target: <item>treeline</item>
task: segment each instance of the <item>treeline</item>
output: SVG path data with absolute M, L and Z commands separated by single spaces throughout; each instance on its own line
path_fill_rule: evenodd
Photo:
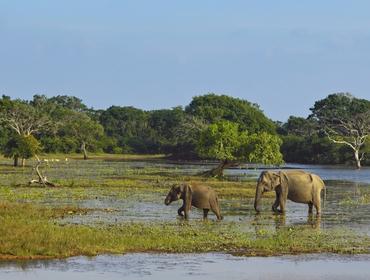
M 279 148 L 286 162 L 309 163 L 344 163 L 354 161 L 354 150 L 344 142 L 353 136 L 342 128 L 338 130 L 329 124 L 329 118 L 337 125 L 336 114 L 342 114 L 342 118 L 360 115 L 365 118 L 365 129 L 362 133 L 368 133 L 369 125 L 366 121 L 370 108 L 368 100 L 357 99 L 347 94 L 338 94 L 330 95 L 324 100 L 332 102 L 332 108 L 322 100 L 315 103 L 311 115 L 306 118 L 292 117 L 285 123 L 274 122 L 266 117 L 258 105 L 244 100 L 224 95 L 208 94 L 196 97 L 185 107 L 175 107 L 171 109 L 153 110 L 147 111 L 132 107 L 113 106 L 105 110 L 95 110 L 87 107 L 79 98 L 72 96 L 57 96 L 49 98 L 43 95 L 35 95 L 31 101 L 15 99 L 3 95 L 0 101 L 0 149 L 5 156 L 13 158 L 16 164 L 19 159 L 26 159 L 39 152 L 52 153 L 72 153 L 81 152 L 86 159 L 89 152 L 155 154 L 166 154 L 175 158 L 184 159 L 209 158 L 219 160 L 224 163 L 244 161 L 270 163 L 280 163 Z M 358 148 L 359 156 L 370 148 L 365 136 L 364 143 Z M 350 113 L 339 111 L 354 101 L 358 101 Z M 363 158 L 364 162 L 368 164 L 370 160 Z M 323 109 L 328 115 L 322 115 Z M 334 142 L 342 141 L 340 145 Z

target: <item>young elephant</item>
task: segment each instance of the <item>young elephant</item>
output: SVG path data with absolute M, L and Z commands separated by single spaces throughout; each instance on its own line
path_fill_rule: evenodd
M 308 204 L 309 208 L 309 212 L 311 215 L 313 206 L 315 206 L 317 215 L 320 215 L 321 211 L 321 197 L 320 199 L 321 190 L 325 188 L 324 183 L 320 177 L 314 174 L 301 171 L 283 171 L 277 172 L 263 171 L 260 176 L 257 183 L 254 207 L 257 212 L 259 212 L 259 204 L 262 194 L 265 192 L 274 190 L 276 194 L 276 199 L 271 209 L 275 212 L 280 212 L 284 213 L 287 199 L 295 202 Z M 280 206 L 280 210 L 278 210 L 278 206 Z
M 183 200 L 183 204 L 178 210 L 178 214 L 181 216 L 185 216 L 185 219 L 188 219 L 190 210 L 192 206 L 203 209 L 203 216 L 206 220 L 209 210 L 213 211 L 217 217 L 218 220 L 220 220 L 224 217 L 221 216 L 218 198 L 214 190 L 207 186 L 204 186 L 184 183 L 179 185 L 174 185 L 170 190 L 165 200 L 165 205 L 169 205 L 173 201 L 181 199 Z M 181 213 L 184 212 L 184 215 Z

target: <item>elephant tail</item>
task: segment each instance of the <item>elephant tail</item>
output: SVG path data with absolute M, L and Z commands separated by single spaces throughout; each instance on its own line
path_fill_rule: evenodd
M 323 201 L 323 209 L 325 209 L 326 198 L 327 194 L 327 189 L 324 183 L 323 188 L 324 192 Z
M 323 195 L 323 203 L 322 208 L 325 209 L 326 199 L 327 193 L 327 189 L 325 184 L 323 180 L 319 177 L 317 178 L 319 178 L 322 185 Z

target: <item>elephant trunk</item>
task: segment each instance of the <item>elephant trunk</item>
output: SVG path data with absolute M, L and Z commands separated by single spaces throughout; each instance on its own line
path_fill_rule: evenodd
M 164 202 L 166 206 L 167 205 L 168 205 L 172 202 L 171 197 L 170 195 L 166 195 L 168 196 L 166 197 Z
M 259 205 L 261 199 L 262 193 L 262 188 L 259 187 L 259 185 L 257 185 L 256 190 L 254 205 L 254 210 L 255 208 L 256 212 L 260 212 Z

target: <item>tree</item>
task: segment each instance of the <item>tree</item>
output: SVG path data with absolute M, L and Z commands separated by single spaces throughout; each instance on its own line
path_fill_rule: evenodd
M 27 155 L 26 150 L 20 150 L 27 141 L 24 139 L 35 139 L 32 136 L 40 133 L 44 130 L 50 129 L 51 123 L 49 116 L 45 111 L 43 107 L 36 104 L 35 105 L 29 102 L 20 100 L 19 99 L 13 100 L 7 96 L 3 96 L 0 100 L 0 123 L 15 133 L 11 133 L 12 137 L 4 147 L 4 154 L 9 155 L 14 154 L 14 165 L 18 167 L 18 158 L 22 157 L 22 164 L 24 166 L 27 156 L 23 157 L 23 155 Z
M 264 163 L 265 164 L 278 164 L 282 163 L 282 156 L 279 152 L 281 141 L 278 137 L 266 133 L 248 135 L 247 131 L 241 131 L 238 124 L 228 121 L 222 120 L 208 126 L 201 134 L 197 150 L 200 156 L 204 158 L 215 159 L 219 160 L 220 164 L 212 170 L 205 172 L 205 175 L 214 176 L 223 176 L 223 172 L 225 168 L 239 165 L 240 161 Z
M 17 99 L 12 101 L 8 96 L 3 96 L 0 102 L 0 122 L 14 131 L 19 135 L 24 136 L 34 135 L 44 129 L 50 124 L 50 120 L 48 116 L 42 109 L 44 109 L 39 106 L 33 106 L 27 102 Z
M 212 124 L 220 120 L 227 120 L 233 122 L 238 123 L 241 130 L 246 130 L 250 133 L 265 131 L 272 134 L 276 134 L 276 126 L 272 121 L 267 118 L 259 108 L 257 104 L 253 104 L 248 101 L 224 95 L 217 95 L 212 93 L 206 95 L 194 97 L 190 104 L 186 107 L 185 111 L 189 114 L 205 120 L 207 122 Z
M 99 120 L 107 136 L 115 140 L 117 147 L 110 147 L 111 150 L 121 150 L 121 152 L 148 152 L 148 147 L 152 146 L 150 129 L 148 123 L 148 113 L 140 109 L 132 107 L 126 107 L 112 106 L 100 114 Z
M 187 114 L 173 130 L 173 142 L 174 146 L 172 150 L 172 157 L 176 158 L 187 159 L 197 159 L 198 157 L 197 151 L 197 147 L 202 131 L 206 129 L 207 126 L 204 120 Z
M 365 153 L 360 154 L 363 147 L 370 133 L 370 101 L 363 99 L 358 99 L 347 93 L 337 93 L 330 95 L 324 99 L 315 102 L 314 107 L 310 109 L 312 112 L 310 118 L 317 120 L 320 127 L 325 134 L 332 142 L 345 145 L 352 149 L 357 168 L 361 168 L 361 161 L 364 159 Z
M 280 147 L 282 143 L 282 141 L 278 136 L 269 134 L 265 132 L 258 134 L 255 133 L 249 136 L 248 143 L 245 148 L 243 146 L 242 149 L 247 149 L 241 152 L 248 156 L 248 161 L 254 163 L 261 163 L 266 165 L 283 164 L 283 157 L 280 151 Z
M 4 147 L 3 152 L 4 156 L 10 158 L 14 158 L 14 166 L 18 166 L 18 161 L 20 157 L 22 160 L 22 166 L 26 165 L 24 160 L 32 157 L 39 153 L 41 149 L 39 142 L 31 135 L 25 136 L 16 134 L 8 141 Z
M 149 112 L 148 124 L 151 130 L 151 137 L 153 142 L 158 148 L 158 152 L 167 154 L 171 154 L 176 144 L 175 141 L 175 132 L 179 126 L 185 119 L 185 114 L 184 110 L 180 107 L 175 107 L 171 109 L 154 110 Z
M 104 133 L 104 129 L 100 124 L 93 120 L 86 114 L 81 112 L 77 112 L 71 111 L 68 117 L 65 121 L 66 123 L 64 129 L 65 134 L 73 136 L 79 143 L 84 156 L 84 160 L 88 159 L 87 150 L 89 147 L 93 146 Z
M 311 136 L 317 132 L 317 124 L 314 119 L 310 118 L 306 119 L 301 117 L 290 116 L 287 122 L 281 125 L 279 129 L 278 130 L 279 134 L 284 135 L 292 135 L 307 136 Z
M 63 95 L 59 95 L 57 96 L 49 98 L 48 101 L 57 105 L 64 108 L 72 110 L 78 112 L 88 112 L 89 110 L 86 105 L 82 102 L 82 100 L 74 96 Z

